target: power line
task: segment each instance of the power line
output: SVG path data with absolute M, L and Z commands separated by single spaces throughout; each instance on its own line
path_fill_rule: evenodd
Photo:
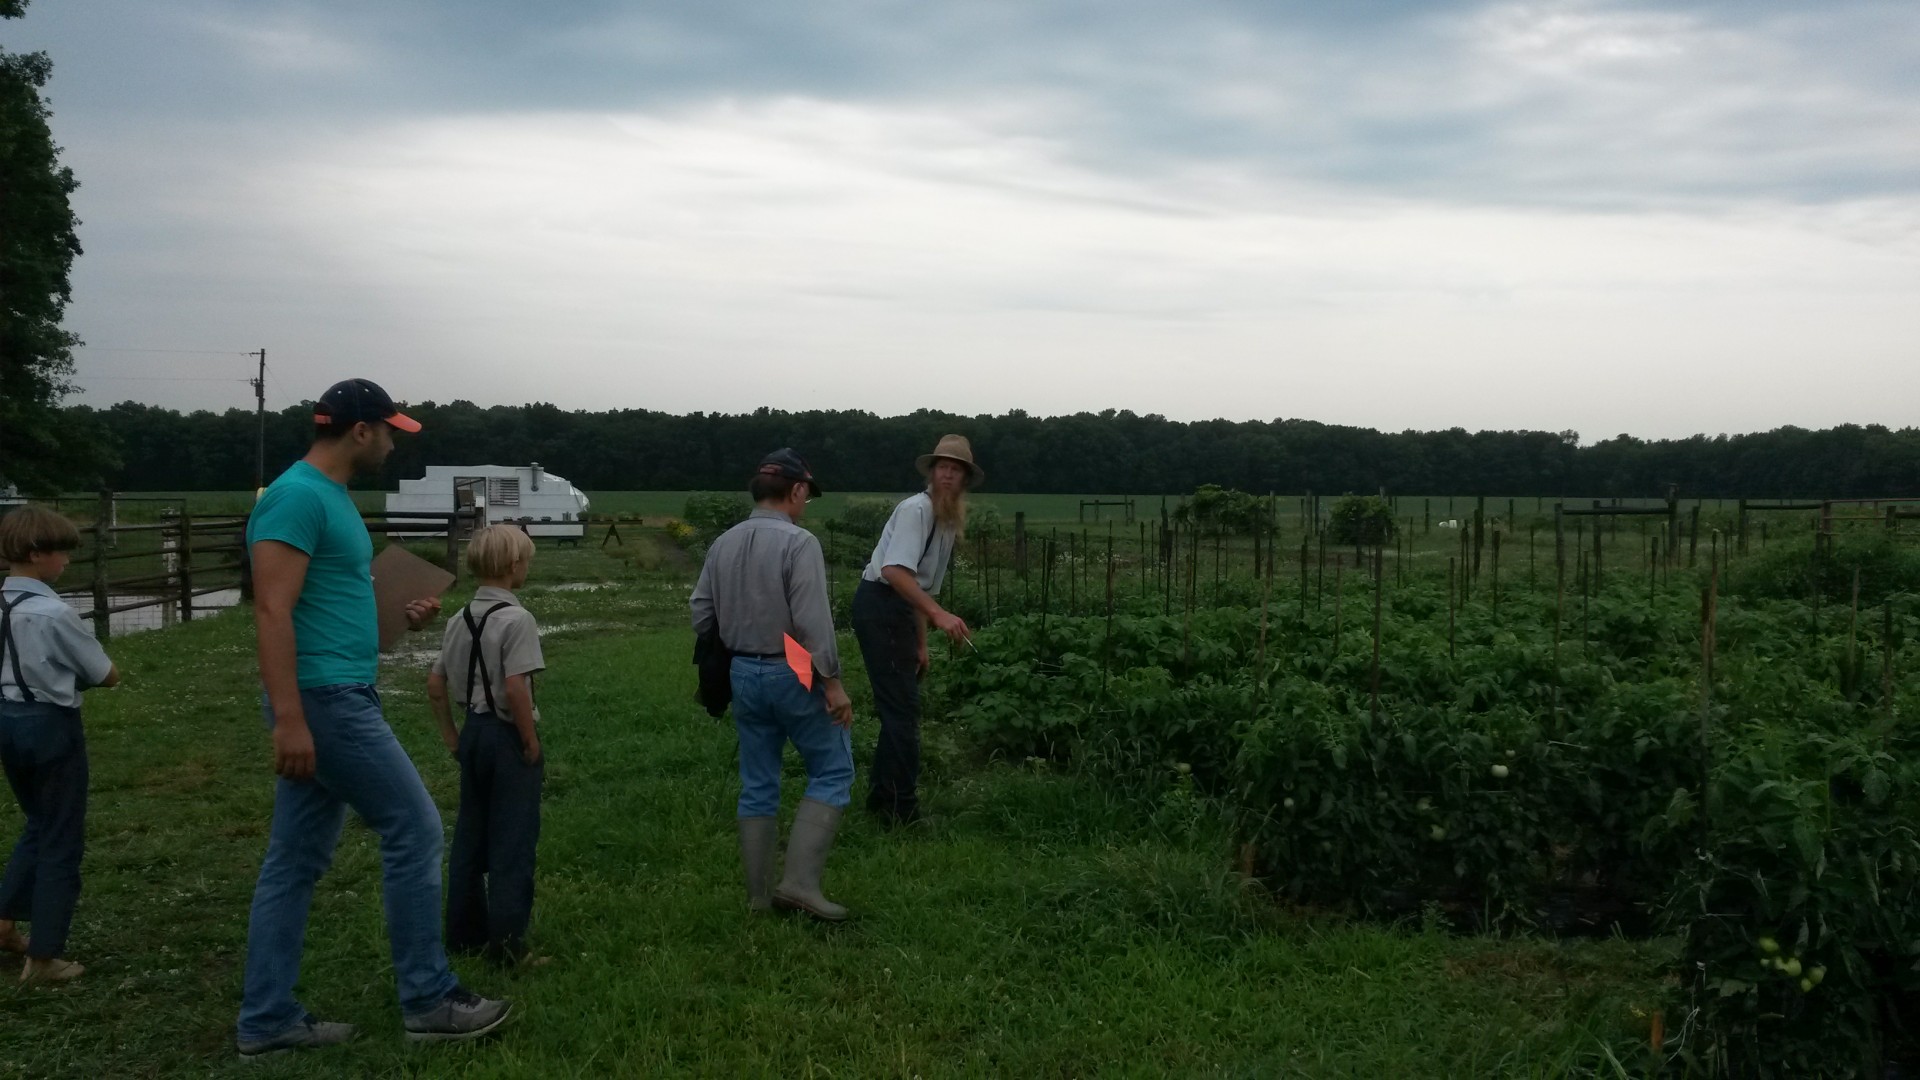
M 275 394 L 287 407 L 293 407 L 300 404 L 300 400 L 292 395 L 278 382 L 276 371 L 270 367 L 266 367 L 266 371 L 269 383 Z
M 73 377 L 80 382 L 150 381 L 160 381 L 177 382 L 184 381 L 225 383 L 229 382 L 248 383 L 250 380 L 211 377 L 163 376 L 139 377 L 115 376 L 94 376 L 77 373 Z
M 190 355 L 219 355 L 250 356 L 254 354 L 223 349 L 184 349 L 133 347 L 99 347 L 82 344 L 74 347 L 94 352 L 175 354 Z

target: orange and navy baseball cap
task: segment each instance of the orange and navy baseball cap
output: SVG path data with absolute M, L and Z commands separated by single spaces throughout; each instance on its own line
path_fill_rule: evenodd
M 761 474 L 777 476 L 807 483 L 811 497 L 820 497 L 821 489 L 804 459 L 793 448 L 785 447 L 767 454 L 762 460 L 757 471 Z
M 316 403 L 314 420 L 316 424 L 349 426 L 361 422 L 383 422 L 402 432 L 415 433 L 421 430 L 421 425 L 415 420 L 401 413 L 387 392 L 377 384 L 365 379 L 350 379 L 335 384 L 326 391 Z

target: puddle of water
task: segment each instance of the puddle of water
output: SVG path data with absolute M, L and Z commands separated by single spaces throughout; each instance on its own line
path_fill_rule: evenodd
M 174 626 L 179 620 L 178 596 L 163 596 L 159 594 L 112 595 L 108 606 L 163 600 L 167 602 L 110 614 L 109 619 L 109 634 L 113 636 Z M 240 590 L 236 588 L 213 591 L 193 599 L 193 610 L 196 618 L 216 613 L 241 603 Z M 92 593 L 65 593 L 61 597 L 84 617 L 93 608 Z

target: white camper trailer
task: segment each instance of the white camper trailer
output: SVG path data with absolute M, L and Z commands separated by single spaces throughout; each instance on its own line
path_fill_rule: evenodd
M 529 466 L 427 466 L 424 478 L 401 480 L 399 492 L 386 495 L 386 509 L 391 515 L 417 511 L 444 513 L 471 508 L 475 513 L 474 529 L 497 523 L 521 523 L 532 537 L 582 538 L 591 500 L 564 478 L 544 472 L 537 461 Z M 445 529 L 422 528 L 418 533 L 410 531 L 404 535 L 444 535 Z

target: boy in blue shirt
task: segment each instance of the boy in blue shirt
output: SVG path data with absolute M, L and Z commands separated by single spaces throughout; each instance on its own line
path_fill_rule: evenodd
M 356 1032 L 351 1025 L 317 1020 L 294 998 L 313 887 L 329 865 L 350 805 L 380 838 L 385 913 L 406 1038 L 415 1042 L 466 1039 L 490 1033 L 508 1018 L 508 1003 L 484 999 L 459 985 L 448 964 L 439 925 L 442 820 L 416 769 L 386 723 L 376 689 L 379 633 L 371 573 L 372 541 L 345 484 L 354 474 L 377 471 L 393 448 L 393 431 L 419 431 L 377 384 L 355 378 L 332 386 L 315 405 L 316 439 L 307 454 L 267 487 L 247 526 L 254 580 L 259 662 L 278 777 L 269 844 L 252 905 L 237 1043 L 242 1059 L 343 1042 Z M 437 598 L 410 603 L 407 621 L 417 630 L 439 610 Z
M 50 587 L 65 569 L 81 538 L 71 521 L 43 507 L 28 505 L 0 518 L 0 555 L 11 567 L 0 592 L 0 765 L 27 821 L 0 883 L 0 950 L 26 954 L 22 983 L 64 981 L 80 976 L 83 966 L 63 958 L 79 890 L 89 768 L 80 713 L 80 691 L 91 686 L 114 686 L 120 679 L 116 668 L 74 610 Z M 16 923 L 31 922 L 31 941 L 19 934 Z

